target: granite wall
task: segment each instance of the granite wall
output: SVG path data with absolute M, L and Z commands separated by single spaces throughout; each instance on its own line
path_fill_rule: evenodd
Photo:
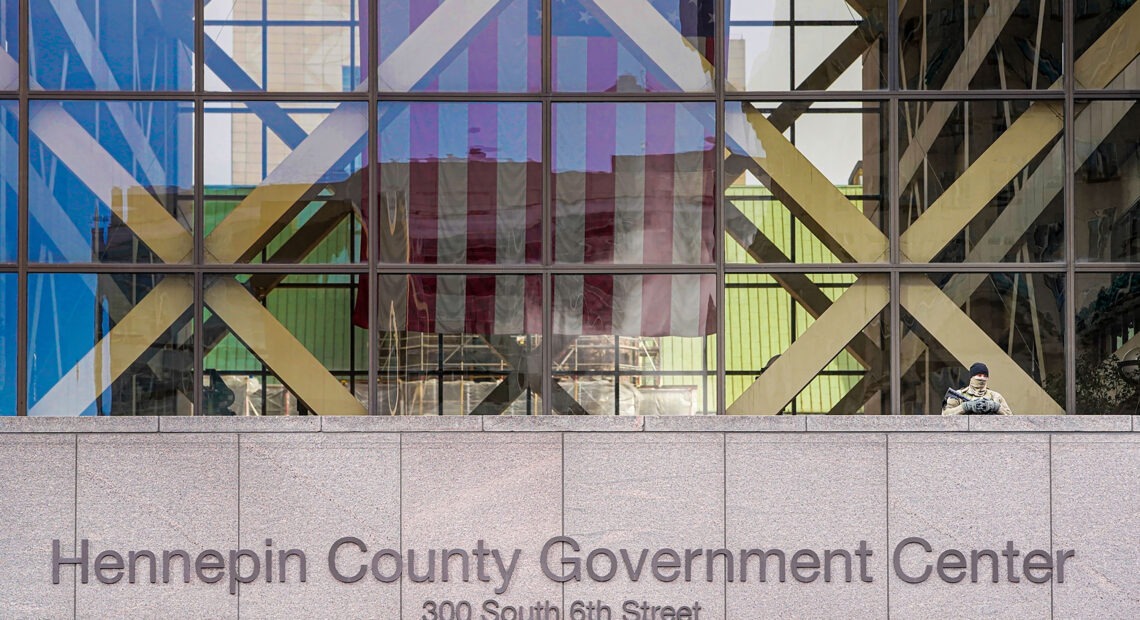
M 0 618 L 99 617 L 432 618 L 424 603 L 470 602 L 473 618 L 608 618 L 623 618 L 891 617 L 1132 618 L 1140 615 L 1140 437 L 1140 426 L 1130 417 L 589 417 L 445 417 L 412 418 L 0 418 Z M 184 550 L 192 557 L 216 549 L 227 568 L 201 572 L 221 579 L 206 584 L 194 570 L 188 585 L 175 557 L 169 583 L 163 583 L 162 551 Z M 705 555 L 695 558 L 688 580 L 663 549 L 698 554 L 724 548 L 732 556 L 730 581 L 723 555 L 714 560 L 713 580 L 707 579 Z M 388 580 L 411 549 L 422 577 L 430 550 L 439 554 L 432 581 Z M 149 560 L 136 556 L 134 584 L 109 554 L 97 571 L 98 553 L 155 552 L 158 583 L 149 582 Z M 743 549 L 781 550 L 786 557 L 768 556 L 767 581 L 758 581 L 758 560 L 742 582 L 739 564 Z M 560 582 L 542 572 L 543 546 L 562 535 L 580 545 L 553 544 L 544 559 L 554 576 L 563 577 L 581 559 L 583 579 Z M 76 564 L 58 564 L 60 584 L 53 584 L 53 540 L 61 561 L 81 556 L 82 541 L 88 541 L 88 583 Z M 462 556 L 452 556 L 450 580 L 441 582 L 442 550 L 464 550 L 470 561 L 468 581 L 462 581 Z M 246 551 L 274 569 L 253 574 L 250 557 L 231 572 L 230 550 Z M 335 540 L 354 538 L 333 551 L 333 562 L 342 577 L 368 567 L 361 579 L 347 584 L 334 577 L 328 556 Z M 293 548 L 305 553 L 305 582 L 296 555 L 287 558 L 283 584 L 278 560 Z M 516 549 L 520 553 L 506 585 L 502 566 Z M 949 550 L 958 550 L 980 575 L 975 578 Z M 373 571 L 368 565 L 381 549 L 390 550 Z M 501 555 L 480 554 L 478 540 Z

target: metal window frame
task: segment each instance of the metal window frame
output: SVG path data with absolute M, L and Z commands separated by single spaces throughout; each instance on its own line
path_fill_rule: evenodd
M 218 22 L 204 20 L 204 2 L 194 2 L 193 89 L 185 91 L 78 91 L 32 90 L 30 82 L 30 0 L 19 0 L 18 51 L 19 87 L 4 97 L 16 100 L 19 112 L 17 252 L 15 264 L 0 265 L 0 271 L 17 275 L 16 384 L 16 416 L 28 415 L 28 275 L 36 273 L 184 273 L 194 277 L 194 386 L 202 386 L 204 282 L 208 275 L 241 273 L 348 274 L 371 282 L 368 306 L 371 317 L 378 311 L 377 277 L 381 274 L 502 274 L 539 275 L 542 283 L 543 342 L 552 340 L 552 279 L 559 274 L 609 273 L 617 275 L 648 274 L 703 274 L 716 276 L 716 368 L 700 372 L 715 375 L 717 414 L 726 412 L 725 342 L 727 335 L 725 304 L 726 281 L 733 275 L 756 273 L 880 273 L 889 276 L 889 413 L 901 414 L 901 277 L 918 273 L 988 273 L 993 271 L 1064 274 L 1065 412 L 1076 413 L 1076 287 L 1079 274 L 1140 271 L 1140 262 L 1079 262 L 1076 255 L 1075 138 L 1073 128 L 1077 100 L 1140 99 L 1140 90 L 1103 90 L 1076 88 L 1074 46 L 1064 44 L 1062 88 L 994 90 L 904 90 L 899 69 L 899 0 L 887 0 L 887 87 L 862 91 L 739 91 L 726 89 L 730 25 L 795 26 L 851 25 L 845 21 L 794 21 L 795 0 L 791 0 L 791 18 L 769 22 L 731 21 L 724 0 L 714 0 L 716 44 L 715 78 L 711 92 L 591 93 L 557 92 L 552 83 L 553 0 L 541 0 L 541 90 L 522 93 L 458 92 L 380 92 L 374 71 L 378 54 L 379 0 L 368 0 L 369 24 L 355 23 L 369 51 L 367 89 L 353 92 L 209 91 L 205 89 L 205 27 Z M 369 260 L 346 264 L 207 264 L 204 260 L 204 118 L 208 102 L 268 102 L 363 103 L 368 104 L 367 175 L 371 196 L 366 197 L 369 222 L 378 218 L 377 108 L 383 102 L 524 102 L 542 105 L 542 258 L 539 263 L 504 266 L 379 264 L 376 236 L 366 234 Z M 724 213 L 725 169 L 723 158 L 717 157 L 715 172 L 715 250 L 713 263 L 697 265 L 588 265 L 555 263 L 551 251 L 553 198 L 550 191 L 553 105 L 561 103 L 618 102 L 699 102 L 715 104 L 715 149 L 724 153 L 726 104 L 737 101 L 878 102 L 885 115 L 888 156 L 885 177 L 889 188 L 881 196 L 887 215 L 889 258 L 885 263 L 831 263 L 739 264 L 726 262 Z M 28 255 L 29 213 L 29 108 L 33 100 L 186 101 L 194 105 L 194 253 L 189 264 L 79 263 L 32 263 Z M 976 101 L 1015 99 L 1059 102 L 1064 108 L 1064 258 L 1055 263 L 903 263 L 899 246 L 901 230 L 898 183 L 901 138 L 898 120 L 903 101 Z M 368 412 L 376 415 L 379 339 L 377 329 L 368 329 Z M 553 393 L 552 350 L 543 348 L 542 394 Z M 1075 37 L 1074 6 L 1064 2 L 1062 40 L 1070 43 Z M 193 399 L 194 415 L 202 413 L 202 390 L 196 389 Z M 549 398 L 542 398 L 541 414 L 553 414 Z M 788 62 L 795 63 L 794 33 Z M 281 20 L 266 20 L 257 23 L 263 27 Z

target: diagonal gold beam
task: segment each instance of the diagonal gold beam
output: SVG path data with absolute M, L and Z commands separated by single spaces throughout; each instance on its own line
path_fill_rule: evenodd
M 796 212 L 797 218 L 836 253 L 850 258 L 857 262 L 881 262 L 887 258 L 888 246 L 886 236 L 836 187 L 774 126 L 756 109 L 747 104 L 742 104 L 743 113 L 730 115 L 726 119 L 725 131 L 765 172 L 761 180 L 774 192 L 787 196 L 786 206 Z
M 838 298 L 830 308 L 824 313 L 728 407 L 727 413 L 734 415 L 774 415 L 780 412 L 835 356 L 855 335 L 867 326 L 871 319 L 887 305 L 889 298 L 886 275 L 869 274 L 862 277 Z
M 220 277 L 206 287 L 204 300 L 207 306 L 222 318 L 236 336 L 287 386 L 311 409 L 319 414 L 355 415 L 366 414 L 365 408 L 283 325 L 240 284 L 231 277 Z
M 193 278 L 171 275 L 166 277 L 130 311 L 40 399 L 31 406 L 28 413 L 32 416 L 57 415 L 78 415 L 101 394 L 171 326 L 193 303 Z
M 753 259 L 762 264 L 790 263 L 788 257 L 773 243 L 726 197 L 724 201 L 725 209 L 725 230 Z M 771 273 L 770 276 L 814 319 L 819 317 L 831 307 L 834 302 L 806 274 L 792 273 Z M 874 341 L 860 332 L 845 347 L 863 367 L 871 367 L 881 356 L 881 351 Z
M 1063 130 L 1064 122 L 1059 102 L 1036 102 L 1012 124 L 935 202 L 928 210 L 905 231 L 900 240 L 901 252 L 915 262 L 927 262 L 968 225 L 999 191 Z M 1086 88 L 1103 88 L 1128 67 L 1140 52 L 1140 4 L 1134 4 L 1076 62 L 1074 78 Z
M 1000 262 L 1021 238 L 1048 205 L 1063 190 L 1063 143 L 1058 142 L 993 223 L 971 249 L 966 259 L 966 263 L 989 262 Z M 1106 101 L 1093 101 L 1078 113 L 1073 125 L 1073 132 L 1083 138 L 1077 142 L 1076 162 L 1083 163 L 1121 121 L 1136 102 L 1132 100 Z M 990 274 L 963 273 L 954 275 L 941 290 L 961 307 Z M 911 332 L 901 340 L 900 372 L 905 373 L 919 360 L 927 347 L 916 333 Z M 1109 86 L 1114 87 L 1140 79 L 1140 59 L 1135 59 Z M 1140 189 L 1127 195 L 1140 196 Z M 1140 345 L 1139 338 L 1133 346 Z
M 1064 414 L 1064 409 L 990 338 L 961 311 L 960 307 L 924 275 L 904 275 L 901 290 L 901 302 L 932 336 L 963 365 L 984 359 L 991 370 L 991 375 L 1000 378 L 1001 392 L 1020 414 L 1040 414 L 1055 415 Z
M 66 161 L 69 169 L 129 227 L 147 247 L 166 263 L 186 262 L 190 257 L 193 245 L 192 235 L 147 191 L 137 187 L 138 183 L 134 176 L 114 160 L 88 132 L 57 103 L 41 106 L 29 117 L 29 130 L 61 159 Z M 126 190 L 128 201 L 121 198 Z
M 943 86 L 943 90 L 965 90 L 996 42 L 1006 23 L 1020 0 L 993 0 L 976 27 Z M 931 102 L 920 125 L 900 159 L 898 185 L 900 193 L 905 189 L 938 137 L 957 104 L 954 100 Z
M 329 164 L 340 158 L 349 146 L 367 134 L 367 115 L 351 114 L 352 106 L 341 106 L 274 170 L 262 185 L 249 195 L 214 230 L 206 241 L 207 259 L 216 262 L 234 262 L 258 242 L 266 240 L 279 221 L 325 172 L 319 161 Z M 409 80 L 413 84 L 434 67 L 441 57 L 462 42 L 467 33 L 508 0 L 447 0 L 437 15 L 447 16 L 447 23 L 439 26 L 446 36 L 427 28 L 417 29 L 394 54 L 378 67 L 378 79 L 390 85 Z M 193 246 L 191 235 L 154 200 L 152 204 L 140 195 L 138 204 L 117 214 L 166 263 L 184 262 L 190 258 Z M 59 114 L 39 112 L 30 122 L 39 117 L 46 142 L 53 150 L 70 148 L 72 138 L 82 139 L 86 132 L 62 131 L 79 125 L 58 107 L 43 108 L 48 112 L 58 108 Z M 108 203 L 112 204 L 109 179 L 127 178 L 114 161 L 109 162 L 100 174 L 90 165 L 77 175 Z M 161 327 L 158 320 L 145 324 L 136 319 L 98 342 L 84 359 L 92 358 L 113 341 L 113 335 L 149 330 L 151 343 L 176 319 L 177 315 Z M 324 408 L 324 403 L 336 404 L 337 398 L 320 393 L 307 394 L 308 381 L 291 386 L 281 373 L 277 373 L 292 390 L 319 414 L 338 410 Z M 226 307 L 236 296 L 217 294 L 214 299 L 216 314 L 236 317 L 243 303 L 234 308 Z M 133 362 L 134 358 L 111 363 L 105 382 L 113 382 Z M 149 305 L 170 309 L 183 301 L 162 295 L 148 296 Z M 54 412 L 81 411 L 89 401 L 83 403 L 59 401 Z M 17 69 L 10 57 L 0 53 L 0 73 Z M 330 373 L 318 362 L 308 369 L 314 376 L 325 375 L 335 383 Z M 270 358 L 277 363 L 296 362 L 271 351 L 272 355 L 263 359 L 271 368 Z M 285 375 L 303 380 L 305 373 L 295 373 L 291 367 Z M 350 406 L 343 398 L 352 396 L 341 386 L 343 407 Z M 82 362 L 64 377 L 83 370 Z M 167 216 L 168 221 L 153 211 L 156 207 Z M 288 333 L 270 314 L 269 318 L 283 331 Z M 179 310 L 179 314 L 193 303 L 189 300 Z M 81 158 L 73 158 L 77 167 L 84 163 Z M 318 377 L 317 384 L 328 384 L 324 377 Z M 146 215 L 132 217 L 142 209 Z M 175 226 L 181 229 L 184 236 L 178 234 Z M 122 186 L 135 186 L 133 181 Z

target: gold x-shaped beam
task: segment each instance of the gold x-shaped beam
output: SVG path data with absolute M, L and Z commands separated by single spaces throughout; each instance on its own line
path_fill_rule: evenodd
M 858 262 L 883 260 L 888 241 L 832 184 L 814 182 L 824 177 L 757 111 L 747 111 L 725 125 L 729 140 L 755 159 L 768 176 L 762 179 L 776 194 L 785 194 L 798 214 L 825 243 Z M 1056 105 L 1035 103 L 931 208 L 900 240 L 904 255 L 914 262 L 927 262 L 975 216 L 1064 126 Z M 729 413 L 778 413 L 833 356 L 817 352 L 822 341 L 834 345 L 823 348 L 833 353 L 867 325 L 889 300 L 869 290 L 874 287 L 854 285 L 729 408 Z M 928 282 L 908 282 L 909 293 L 900 300 L 924 325 L 938 323 L 936 338 L 961 361 L 980 357 L 997 360 L 993 365 L 1007 380 L 1006 391 L 1012 396 L 1023 396 L 1035 413 L 1063 413 L 1059 406 L 939 289 Z M 649 17 L 638 21 L 634 15 L 650 15 L 644 2 L 620 2 L 616 0 L 593 0 L 595 7 L 683 90 L 702 90 L 710 68 L 702 56 L 692 63 L 693 50 L 687 42 L 672 35 L 667 22 Z M 1077 80 L 1087 87 L 1105 86 L 1136 56 L 1136 20 L 1140 12 L 1135 7 L 1113 25 L 1077 64 Z M 821 338 L 813 337 L 810 332 L 832 332 Z M 955 326 L 953 333 L 940 330 L 946 324 Z M 826 321 L 828 313 L 845 315 Z
M 347 103 L 337 108 L 248 196 L 205 238 L 206 261 L 217 263 L 238 263 L 274 234 L 322 174 L 368 132 L 368 117 L 355 106 Z M 207 284 L 204 301 L 259 358 L 314 412 L 324 414 L 364 414 L 364 406 L 242 286 L 229 277 L 220 277 Z M 194 302 L 185 296 L 186 277 L 168 276 L 55 384 L 29 411 L 30 415 L 76 415 L 108 387 L 174 321 Z M 449 55 L 469 34 L 510 0 L 448 0 L 416 30 L 376 69 L 381 89 L 407 91 Z M 67 162 L 79 169 L 76 173 L 154 253 L 167 263 L 186 263 L 192 258 L 193 238 L 147 191 L 130 189 L 126 200 L 113 200 L 115 189 L 136 187 L 134 177 L 109 160 L 100 175 L 95 167 L 83 166 L 80 157 Z M 71 141 L 94 140 L 58 106 L 47 106 L 30 120 L 32 130 L 53 152 L 67 152 Z

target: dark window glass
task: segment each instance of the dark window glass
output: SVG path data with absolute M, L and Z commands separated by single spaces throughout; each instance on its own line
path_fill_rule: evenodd
M 1114 101 L 1078 101 L 1076 108 L 1076 119 L 1073 126 L 1076 157 L 1076 175 L 1072 180 L 1076 206 L 1076 253 L 1078 260 L 1104 262 L 1134 262 L 1140 260 L 1140 132 L 1140 110 L 1134 98 Z
M 1060 83 L 1062 71 L 1063 2 L 962 2 L 958 0 L 928 0 L 923 2 L 901 3 L 899 25 L 901 81 L 904 88 L 916 90 L 1017 89 L 1046 89 Z
M 1076 413 L 1097 415 L 1106 414 L 1140 415 L 1140 272 L 1118 272 L 1114 273 L 1079 273 L 1076 277 Z
M 977 361 L 987 365 L 990 372 L 989 388 L 1001 393 L 1015 414 L 1059 414 L 1065 411 L 1064 274 L 1007 272 L 1003 273 L 970 273 L 904 274 L 901 279 L 902 330 L 901 339 L 902 414 L 940 414 L 946 389 L 966 386 L 970 379 L 968 368 Z
M 1062 260 L 1064 228 L 1063 201 L 1064 164 L 1063 117 L 1061 101 L 924 101 L 901 103 L 899 180 L 902 233 L 900 244 L 904 262 L 1045 262 Z

